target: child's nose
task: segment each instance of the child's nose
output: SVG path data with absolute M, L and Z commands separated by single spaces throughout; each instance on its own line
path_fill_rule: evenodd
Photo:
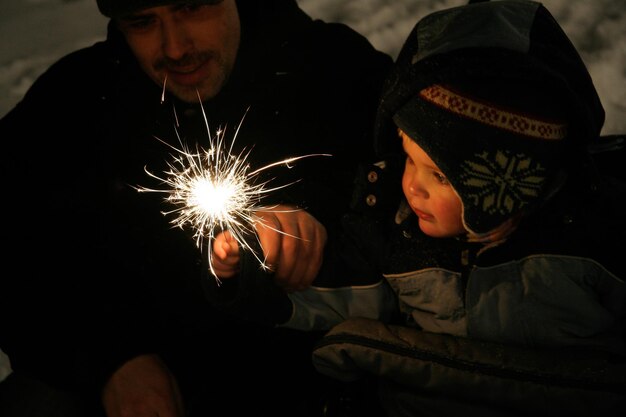
M 424 198 L 428 198 L 429 195 L 428 192 L 424 186 L 424 182 L 420 178 L 419 172 L 416 172 L 411 178 L 409 185 L 409 192 L 414 196 Z

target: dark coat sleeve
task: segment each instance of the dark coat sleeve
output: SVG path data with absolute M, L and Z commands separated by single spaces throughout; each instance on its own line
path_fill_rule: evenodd
M 154 350 L 155 315 L 140 277 L 147 273 L 143 261 L 149 252 L 142 243 L 141 228 L 132 228 L 126 215 L 109 198 L 115 190 L 102 141 L 109 129 L 103 122 L 111 111 L 107 101 L 113 72 L 104 46 L 98 45 L 62 58 L 37 80 L 19 104 L 0 121 L 0 136 L 3 142 L 2 174 L 7 198 L 3 204 L 2 263 L 5 269 L 2 280 L 2 329 L 0 333 L 0 347 L 9 355 L 13 369 L 60 387 L 95 392 L 115 369 L 132 356 Z

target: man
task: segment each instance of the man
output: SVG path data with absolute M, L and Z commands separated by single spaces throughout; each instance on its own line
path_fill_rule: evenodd
M 11 219 L 3 233 L 5 274 L 9 297 L 1 316 L 11 318 L 2 328 L 0 347 L 10 356 L 15 374 L 31 376 L 64 390 L 78 390 L 87 400 L 101 396 L 107 417 L 206 415 L 219 409 L 278 413 L 298 407 L 308 388 L 291 379 L 309 370 L 308 335 L 283 333 L 232 319 L 213 308 L 203 298 L 200 279 L 207 279 L 206 250 L 198 248 L 189 228 L 173 228 L 169 204 L 161 193 L 138 193 L 137 188 L 163 188 L 146 170 L 163 177 L 182 142 L 192 150 L 209 147 L 208 137 L 224 127 L 228 144 L 236 136 L 233 153 L 248 152 L 251 170 L 288 157 L 323 153 L 333 157 L 307 157 L 288 168 L 276 168 L 258 179 L 270 185 L 293 184 L 269 194 L 265 201 L 308 210 L 276 214 L 274 221 L 285 224 L 303 239 L 284 239 L 282 251 L 301 250 L 318 260 L 320 248 L 309 244 L 308 235 L 329 231 L 346 204 L 356 162 L 369 152 L 371 127 L 382 81 L 392 60 L 344 25 L 314 21 L 291 0 L 97 0 L 101 12 L 111 18 L 107 40 L 64 57 L 39 78 L 18 105 L 0 123 L 4 154 L 2 171 L 10 201 L 3 205 L 5 219 Z M 274 274 L 276 287 L 290 291 L 306 287 L 315 272 L 314 266 L 293 265 Z M 283 378 L 276 387 L 264 382 Z

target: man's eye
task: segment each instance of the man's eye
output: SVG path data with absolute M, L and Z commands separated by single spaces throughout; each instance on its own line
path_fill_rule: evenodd
M 176 10 L 181 11 L 187 13 L 194 13 L 200 9 L 204 7 L 205 6 L 201 4 L 197 4 L 187 3 L 186 4 L 182 4 L 176 8 L 178 9 Z
M 138 19 L 125 20 L 120 23 L 120 28 L 123 30 L 140 30 L 145 29 L 149 27 L 153 24 L 154 20 L 150 18 L 136 18 Z

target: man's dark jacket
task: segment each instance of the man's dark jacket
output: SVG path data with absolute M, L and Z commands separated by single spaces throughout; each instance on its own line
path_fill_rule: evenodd
M 164 188 L 144 172 L 163 173 L 174 152 L 159 139 L 177 146 L 177 133 L 191 148 L 208 146 L 208 133 L 199 104 L 185 104 L 168 95 L 161 101 L 162 90 L 141 71 L 118 30 L 110 23 L 107 40 L 63 57 L 40 77 L 17 106 L 0 121 L 4 188 L 3 219 L 3 304 L 0 346 L 10 357 L 14 369 L 63 386 L 100 386 L 117 366 L 138 353 L 157 352 L 169 344 L 190 344 L 196 332 L 212 332 L 216 338 L 227 339 L 225 320 L 205 302 L 201 287 L 205 251 L 198 250 L 189 230 L 173 227 L 163 193 L 138 193 L 135 187 Z M 245 113 L 236 141 L 236 151 L 247 148 L 252 169 L 287 157 L 321 153 L 333 156 L 302 159 L 293 169 L 279 168 L 268 173 L 279 184 L 297 183 L 269 196 L 267 202 L 298 203 L 332 228 L 338 214 L 345 211 L 355 165 L 370 152 L 373 121 L 382 83 L 392 58 L 374 49 L 362 36 L 343 25 L 312 20 L 292 1 L 247 0 L 238 2 L 242 23 L 242 43 L 235 69 L 225 89 L 215 99 L 202 103 L 212 135 L 220 126 L 227 128 L 226 138 L 231 138 Z

